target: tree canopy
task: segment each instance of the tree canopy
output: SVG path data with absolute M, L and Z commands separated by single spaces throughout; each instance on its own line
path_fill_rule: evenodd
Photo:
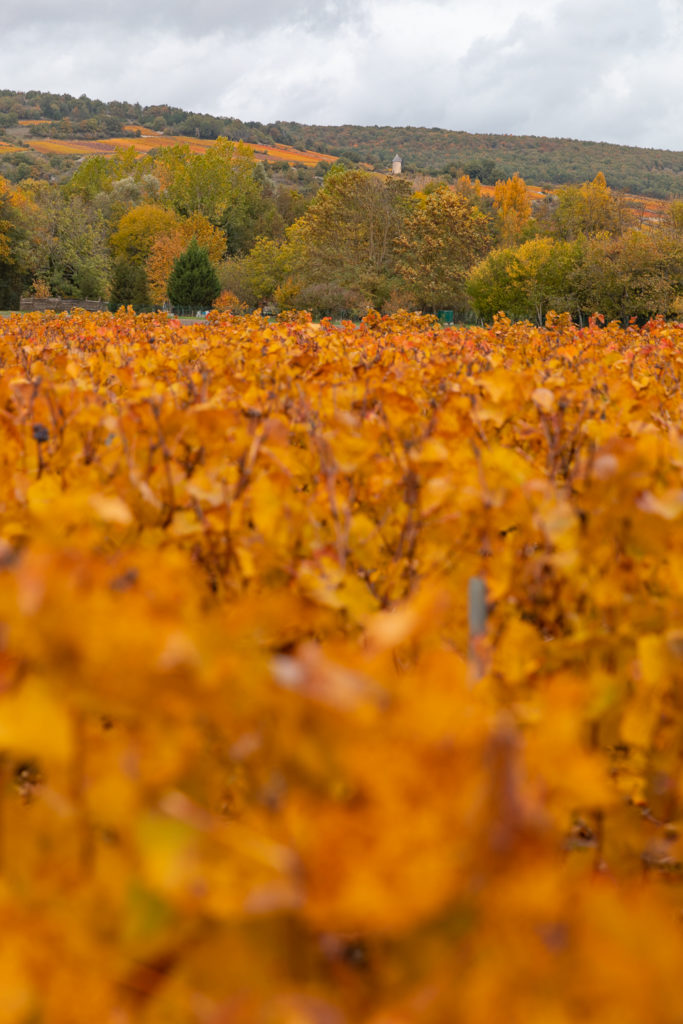
M 381 308 L 397 284 L 398 239 L 411 204 L 411 188 L 405 181 L 377 177 L 365 171 L 334 169 L 325 177 L 325 182 L 306 212 L 288 231 L 287 258 L 297 288 L 296 305 L 309 306 L 324 311 L 344 310 L 361 314 L 369 308 Z
M 399 271 L 408 283 L 418 307 L 433 311 L 442 308 L 466 309 L 467 303 L 465 284 L 469 269 L 484 256 L 490 245 L 488 226 L 484 215 L 462 195 L 443 186 L 429 194 L 420 196 L 406 220 L 400 240 L 401 256 Z

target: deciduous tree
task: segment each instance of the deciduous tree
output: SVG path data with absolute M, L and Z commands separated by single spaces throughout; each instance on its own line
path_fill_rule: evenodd
M 429 194 L 419 197 L 410 216 L 406 219 L 400 241 L 401 257 L 398 270 L 408 284 L 418 305 L 425 310 L 434 311 L 441 308 L 465 309 L 467 305 L 466 282 L 468 270 L 484 256 L 490 245 L 490 241 L 486 217 L 462 195 L 442 186 Z
M 592 182 L 586 182 L 580 186 L 572 185 L 561 187 L 557 192 L 558 201 L 554 213 L 555 231 L 559 237 L 566 239 L 576 238 L 579 234 L 592 235 L 603 233 L 614 235 L 621 233 L 626 225 L 627 215 L 622 202 L 609 188 L 603 173 L 599 172 Z
M 15 192 L 7 181 L 0 177 L 0 309 L 9 309 L 18 308 L 22 289 L 28 282 L 25 265 L 21 257 L 21 245 L 23 234 L 20 210 L 15 201 Z
M 236 295 L 241 302 L 250 307 L 255 308 L 273 300 L 276 290 L 282 283 L 286 275 L 286 259 L 282 248 L 274 240 L 260 237 L 248 254 L 240 258 L 233 258 L 225 262 L 221 268 L 220 276 L 223 287 Z
M 531 206 L 527 193 L 526 183 L 515 173 L 512 178 L 502 181 L 498 181 L 495 186 L 493 203 L 496 211 L 502 244 L 507 246 L 516 244 L 520 241 L 531 218 Z
M 103 216 L 78 194 L 65 195 L 46 182 L 27 182 L 22 185 L 20 200 L 25 236 L 19 247 L 21 260 L 26 267 L 31 279 L 43 281 L 53 295 L 80 298 L 105 299 L 108 293 L 110 274 L 110 253 L 107 241 L 106 225 Z
M 110 239 L 110 244 L 116 257 L 135 262 L 143 262 L 148 258 L 156 240 L 161 236 L 174 231 L 180 223 L 180 218 L 173 210 L 154 204 L 143 204 L 133 208 L 123 215 Z
M 468 291 L 477 312 L 483 318 L 490 321 L 496 312 L 503 312 L 515 319 L 531 319 L 542 325 L 550 309 L 578 312 L 578 300 L 574 292 L 573 275 L 579 256 L 576 244 L 544 237 L 530 240 L 518 248 L 496 250 L 474 269 L 468 280 Z
M 219 138 L 204 154 L 192 154 L 188 145 L 167 148 L 157 157 L 156 168 L 161 180 L 163 197 L 181 216 L 202 215 L 214 226 L 224 231 L 229 252 L 233 254 L 247 251 L 258 233 L 259 219 L 265 214 L 264 181 L 251 148 L 243 143 L 234 143 L 225 138 Z
M 634 229 L 617 238 L 601 235 L 586 241 L 583 247 L 582 257 L 574 273 L 574 279 L 582 310 L 586 313 L 601 312 L 607 319 L 618 319 L 625 323 L 632 317 L 644 319 L 658 314 L 667 315 L 678 310 L 677 300 L 683 290 L 683 246 L 680 239 L 664 230 L 655 231 Z
M 410 185 L 406 182 L 389 178 L 381 179 L 361 170 L 346 170 L 339 168 L 329 172 L 322 187 L 306 212 L 289 230 L 286 251 L 286 260 L 298 289 L 297 304 L 322 311 L 362 313 L 369 308 L 381 309 L 399 280 L 397 271 L 398 239 L 410 208 Z

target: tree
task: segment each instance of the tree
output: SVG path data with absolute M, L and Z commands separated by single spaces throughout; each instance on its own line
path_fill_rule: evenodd
M 78 298 L 104 299 L 108 295 L 110 278 L 110 254 L 107 242 L 106 225 L 100 212 L 94 209 L 78 194 L 66 195 L 56 188 L 44 182 L 29 181 L 23 184 L 18 195 L 25 232 L 25 237 L 19 247 L 21 259 L 33 281 L 38 281 L 54 295 Z
M 577 302 L 573 290 L 573 274 L 578 257 L 576 244 L 544 237 L 530 240 L 516 250 L 517 265 L 513 277 L 513 282 L 517 288 L 520 301 L 524 306 L 524 315 L 530 319 L 534 319 L 538 325 L 543 325 L 547 314 L 551 309 L 573 313 L 577 312 Z
M 304 215 L 290 227 L 284 254 L 293 285 L 289 290 L 298 306 L 326 312 L 363 314 L 368 308 L 382 309 L 400 280 L 397 271 L 398 248 L 397 241 L 410 208 L 411 186 L 405 181 L 389 178 L 381 179 L 364 171 L 335 167 L 329 171 L 321 188 Z
M 209 258 L 208 250 L 200 246 L 196 238 L 193 238 L 187 248 L 175 261 L 168 282 L 167 289 L 168 297 L 174 307 L 186 307 L 196 309 L 210 307 L 221 292 L 221 287 L 214 267 Z
M 607 184 L 603 173 L 599 172 L 592 182 L 586 182 L 579 186 L 566 186 L 557 190 L 558 201 L 554 211 L 554 221 L 555 233 L 560 237 L 566 239 L 576 238 L 579 234 L 592 235 L 603 233 L 618 235 L 623 231 L 626 221 L 626 212 L 620 199 L 613 194 Z
M 119 147 L 113 156 L 107 157 L 100 155 L 90 157 L 82 163 L 61 191 L 66 196 L 79 196 L 102 214 L 110 231 L 128 209 L 154 198 L 159 188 L 159 181 L 149 173 L 152 165 L 149 158 L 141 158 L 133 147 Z
M 115 264 L 109 303 L 109 307 L 112 312 L 117 310 L 121 306 L 132 306 L 137 313 L 150 306 L 150 299 L 147 286 L 147 280 L 144 268 L 141 264 L 123 259 L 119 259 Z
M 0 309 L 18 308 L 22 289 L 28 280 L 20 255 L 20 246 L 23 235 L 19 210 L 15 204 L 13 192 L 8 182 L 0 176 Z
M 683 236 L 683 199 L 676 199 L 670 203 L 666 209 L 665 216 L 663 222 L 663 228 L 674 235 Z
M 493 205 L 497 212 L 500 231 L 500 237 L 503 245 L 514 245 L 519 242 L 531 217 L 531 205 L 529 201 L 525 181 L 515 173 L 513 177 L 506 180 L 496 182 L 494 192 Z
M 599 312 L 609 319 L 619 319 L 626 324 L 631 317 L 645 319 L 658 314 L 667 315 L 677 311 L 679 297 L 683 289 L 683 246 L 680 240 L 665 229 L 657 230 L 633 230 L 617 238 L 601 235 L 584 241 L 582 258 L 574 274 L 575 285 L 583 311 L 588 314 Z
M 408 284 L 418 305 L 425 310 L 435 311 L 440 308 L 451 308 L 461 310 L 467 308 L 466 280 L 470 268 L 482 258 L 490 246 L 486 217 L 462 195 L 455 193 L 446 186 L 441 186 L 429 194 L 419 197 L 411 215 L 406 220 L 400 242 L 402 254 L 398 269 Z
M 515 283 L 517 258 L 513 248 L 496 249 L 471 270 L 467 283 L 468 295 L 477 314 L 484 320 L 490 322 L 496 313 L 503 312 L 512 317 L 518 316 L 518 297 Z
M 224 289 L 235 294 L 239 300 L 249 307 L 255 308 L 273 300 L 276 290 L 285 278 L 284 254 L 281 247 L 271 239 L 260 237 L 247 255 L 227 260 L 221 268 L 220 277 Z
M 173 211 L 155 204 L 142 204 L 126 212 L 119 221 L 116 230 L 110 238 L 111 247 L 117 257 L 132 262 L 143 262 L 149 257 L 156 239 L 177 229 L 179 218 Z
M 572 242 L 544 237 L 531 240 L 517 249 L 501 249 L 490 254 L 470 275 L 468 289 L 473 305 L 481 317 L 488 320 L 500 310 L 517 319 L 533 319 L 542 325 L 548 310 L 566 311 L 579 318 L 601 312 L 607 319 L 620 319 L 625 323 L 633 316 L 643 319 L 659 314 L 667 315 L 676 312 L 683 287 L 683 244 L 669 230 L 633 230 L 616 238 L 604 233 L 589 238 L 582 235 Z
M 309 201 L 297 190 L 289 186 L 283 186 L 278 189 L 275 198 L 275 205 L 284 225 L 289 226 L 305 213 Z
M 173 214 L 173 221 L 167 229 L 155 238 L 145 265 L 151 299 L 156 303 L 162 304 L 167 297 L 167 283 L 175 260 L 187 247 L 194 236 L 199 245 L 207 249 L 211 261 L 216 264 L 221 260 L 225 252 L 225 236 L 201 214 L 195 214 L 186 219 Z
M 202 215 L 226 234 L 229 254 L 245 253 L 250 248 L 259 232 L 259 223 L 265 213 L 264 180 L 250 147 L 242 143 L 234 143 L 225 138 L 220 138 L 205 153 L 193 154 L 188 145 L 168 148 L 158 155 L 155 167 L 160 179 L 164 199 L 181 216 Z
M 506 248 L 494 251 L 471 272 L 467 286 L 468 292 L 476 311 L 483 319 L 491 320 L 495 313 L 504 312 L 514 319 L 531 319 L 542 325 L 549 309 L 576 313 L 579 307 L 577 297 L 574 292 L 574 273 L 580 257 L 579 244 L 543 237 L 528 241 L 517 249 Z

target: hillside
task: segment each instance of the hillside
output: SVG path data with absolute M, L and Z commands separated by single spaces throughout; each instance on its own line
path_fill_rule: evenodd
M 635 194 L 666 198 L 683 194 L 683 153 L 583 141 L 542 137 L 480 134 L 414 127 L 308 126 L 289 122 L 276 125 L 283 141 L 332 154 L 377 165 L 388 165 L 397 150 L 402 157 L 404 170 L 457 176 L 464 172 L 488 185 L 517 173 L 527 180 L 546 186 L 592 180 L 599 171 L 603 171 L 610 187 Z
M 122 147 L 133 147 L 141 156 L 154 150 L 179 145 L 188 145 L 193 153 L 203 153 L 217 141 L 183 134 L 170 135 L 149 129 L 141 129 L 141 125 L 127 125 L 119 136 L 101 139 L 54 137 L 48 134 L 37 137 L 30 133 L 31 123 L 23 120 L 17 127 L 7 131 L 8 139 L 0 142 L 0 152 L 22 152 L 27 148 L 44 155 L 89 156 L 109 156 Z M 298 150 L 290 146 L 258 143 L 252 146 L 256 160 L 274 163 L 285 161 L 289 163 L 312 167 L 320 163 L 331 164 L 337 159 L 333 156 L 315 152 Z
M 13 178 L 30 175 L 44 177 L 67 171 L 76 158 L 74 146 L 59 143 L 79 141 L 82 153 L 97 151 L 87 147 L 86 142 L 115 140 L 124 146 L 153 132 L 158 138 L 191 138 L 195 143 L 223 136 L 252 143 L 264 158 L 303 163 L 336 156 L 352 163 L 365 163 L 380 171 L 388 168 L 396 150 L 402 155 L 405 172 L 456 177 L 465 172 L 489 185 L 516 172 L 526 179 L 544 187 L 590 180 L 601 170 L 612 188 L 637 195 L 665 198 L 683 195 L 683 153 L 602 143 L 529 136 L 474 134 L 437 128 L 360 126 L 316 126 L 287 121 L 265 124 L 190 112 L 166 105 L 146 106 L 33 91 L 0 90 L 0 173 Z M 305 160 L 291 153 L 292 149 L 306 153 Z M 287 147 L 287 154 L 277 151 L 277 147 Z

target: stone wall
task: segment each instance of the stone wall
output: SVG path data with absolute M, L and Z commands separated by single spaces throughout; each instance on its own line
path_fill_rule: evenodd
M 106 302 L 98 300 L 76 299 L 50 298 L 22 297 L 20 301 L 20 310 L 27 312 L 42 312 L 46 311 L 69 312 L 75 309 L 82 309 L 88 311 L 105 311 L 109 308 Z

